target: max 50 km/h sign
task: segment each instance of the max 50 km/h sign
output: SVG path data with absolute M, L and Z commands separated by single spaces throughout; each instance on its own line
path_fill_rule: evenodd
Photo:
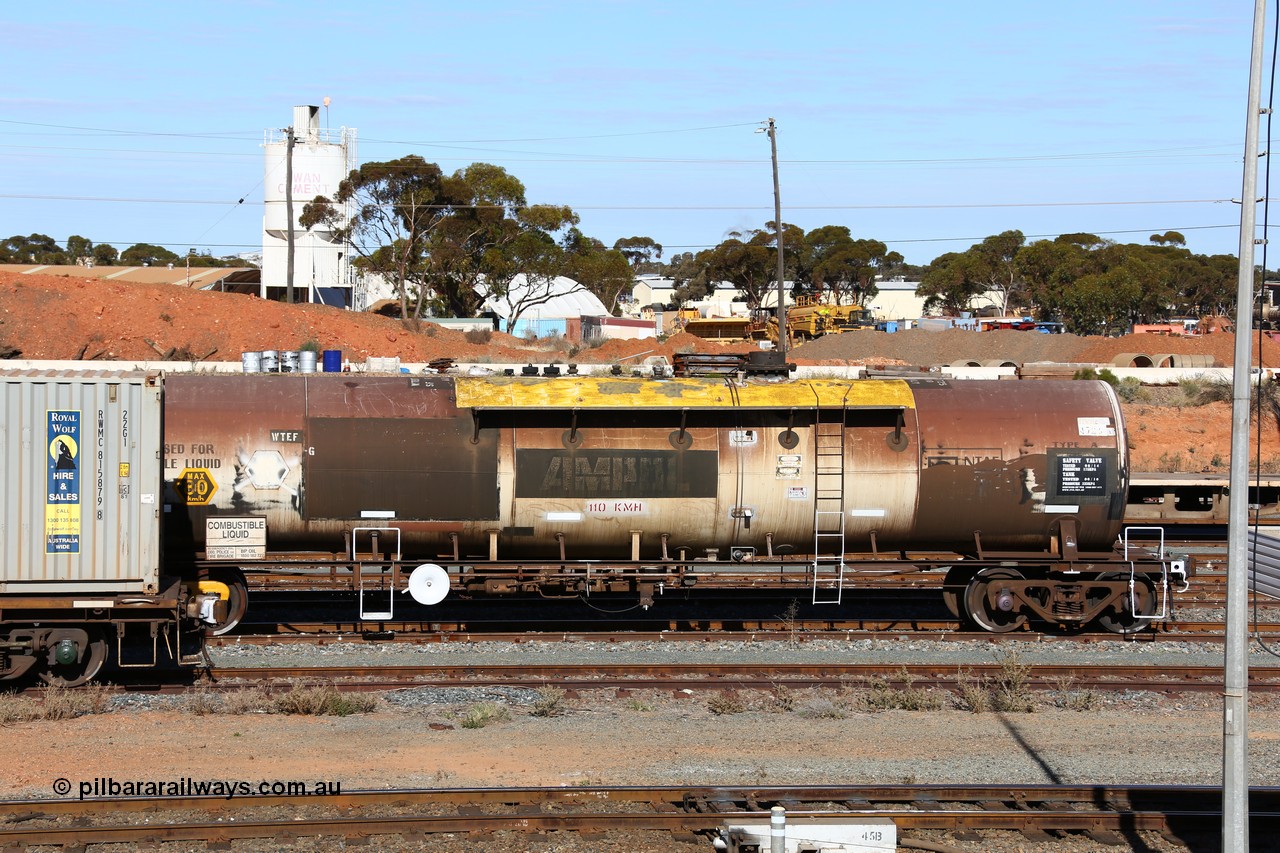
M 186 504 L 199 506 L 208 505 L 217 491 L 217 485 L 209 471 L 203 468 L 184 468 L 175 482 L 175 487 Z

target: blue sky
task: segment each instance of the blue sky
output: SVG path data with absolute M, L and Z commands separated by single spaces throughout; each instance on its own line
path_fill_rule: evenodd
M 777 120 L 783 220 L 805 228 L 846 224 L 855 237 L 880 239 L 917 264 L 1014 227 L 1035 238 L 1085 230 L 1122 242 L 1145 242 L 1150 233 L 1181 230 L 1196 253 L 1236 253 L 1243 143 L 1252 3 L 1238 1 L 918 2 L 528 2 L 402 2 L 350 3 L 231 0 L 218 3 L 118 3 L 10 4 L 0 17 L 6 35 L 0 71 L 0 235 L 44 233 L 63 243 L 73 233 L 123 249 L 138 241 L 227 255 L 260 248 L 264 130 L 289 125 L 294 105 L 333 100 L 322 123 L 357 128 L 360 162 L 418 154 L 451 172 L 477 161 L 499 164 L 524 182 L 530 203 L 568 204 L 581 214 L 581 230 L 607 243 L 633 234 L 654 237 L 670 254 L 713 246 L 733 230 L 759 228 L 774 215 L 768 138 L 752 130 L 770 116 Z

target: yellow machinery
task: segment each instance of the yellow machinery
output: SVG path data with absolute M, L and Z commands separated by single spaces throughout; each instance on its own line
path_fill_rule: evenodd
M 868 309 L 857 305 L 834 305 L 811 298 L 801 297 L 787 312 L 787 325 L 790 336 L 798 340 L 805 340 L 862 328 L 871 328 L 873 324 L 871 313 Z
M 724 317 L 689 319 L 684 324 L 684 331 L 694 336 L 727 344 L 750 342 L 771 341 L 776 344 L 778 340 L 776 319 L 766 310 L 756 309 L 750 317 Z

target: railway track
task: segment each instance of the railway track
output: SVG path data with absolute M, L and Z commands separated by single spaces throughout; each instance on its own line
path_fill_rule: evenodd
M 869 688 L 958 690 L 964 685 L 998 683 L 1011 677 L 1010 668 L 999 664 L 854 664 L 837 666 L 802 664 L 548 664 L 433 666 L 216 667 L 208 671 L 209 684 L 226 690 L 277 683 L 326 682 L 347 690 L 371 691 L 428 687 L 515 687 L 533 689 L 552 687 L 568 691 L 608 690 L 719 691 L 742 689 L 766 690 L 818 688 L 841 689 Z M 1143 690 L 1163 693 L 1222 691 L 1222 668 L 1206 666 L 1028 665 L 1015 673 L 1023 687 L 1036 690 Z M 1280 692 L 1280 667 L 1252 667 L 1249 687 L 1252 692 Z
M 1168 641 L 1223 642 L 1225 624 L 1220 621 L 1180 621 L 1155 623 L 1152 631 L 1123 636 L 1107 632 L 1046 634 L 1030 629 L 996 635 L 958 629 L 954 620 L 890 619 L 880 620 L 854 619 L 807 622 L 788 626 L 778 621 L 703 620 L 696 624 L 674 624 L 651 630 L 565 630 L 553 625 L 521 631 L 489 630 L 456 623 L 383 623 L 380 629 L 361 628 L 357 623 L 247 623 L 248 631 L 211 638 L 209 646 L 266 645 L 274 643 L 395 642 L 429 644 L 480 642 L 605 642 L 713 642 L 723 640 L 793 642 L 885 638 L 951 641 L 1011 642 L 1144 643 Z M 1250 632 L 1265 639 L 1280 641 L 1280 622 L 1250 622 Z
M 1101 844 L 1149 849 L 1137 833 L 1155 832 L 1174 842 L 1189 845 L 1212 836 L 1220 820 L 1221 788 L 1198 786 L 1044 786 L 882 785 L 874 786 L 633 787 L 392 790 L 331 793 L 317 796 L 277 795 L 231 797 L 189 796 L 0 801 L 0 849 L 16 850 L 35 845 L 82 849 L 88 844 L 199 841 L 222 845 L 241 839 L 265 839 L 287 844 L 303 838 L 328 838 L 359 845 L 374 837 L 397 836 L 405 843 L 421 843 L 440 833 L 466 833 L 479 846 L 490 833 L 587 833 L 603 842 L 642 832 L 667 833 L 673 849 L 708 849 L 707 841 L 728 823 L 767 820 L 772 807 L 783 807 L 790 828 L 823 819 L 862 823 L 879 819 L 893 822 L 902 844 L 914 833 L 950 833 L 956 843 L 982 844 L 984 832 L 1013 831 L 1035 840 L 1049 839 L 1048 833 L 1084 835 Z M 1280 829 L 1280 787 L 1252 788 L 1248 810 L 1253 838 L 1264 838 Z M 262 816 L 284 808 L 292 811 L 287 819 Z

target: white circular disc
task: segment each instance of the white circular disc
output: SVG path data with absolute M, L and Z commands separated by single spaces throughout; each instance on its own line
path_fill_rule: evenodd
M 410 575 L 408 589 L 412 597 L 421 604 L 432 605 L 440 603 L 448 594 L 450 590 L 450 583 L 447 571 L 437 564 L 422 564 L 414 569 Z

